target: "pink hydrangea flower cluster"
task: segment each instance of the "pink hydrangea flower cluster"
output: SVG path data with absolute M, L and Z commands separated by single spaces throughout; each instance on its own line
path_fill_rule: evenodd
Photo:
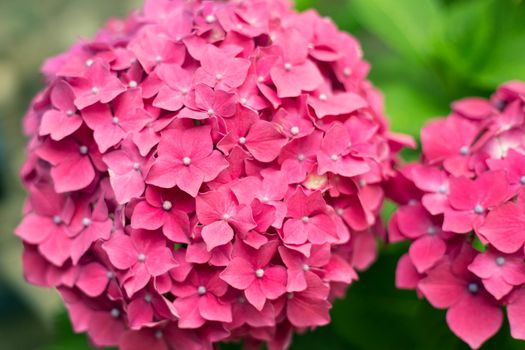
M 365 79 L 369 68 L 354 37 L 338 31 L 333 23 L 311 11 L 297 14 L 285 0 L 214 1 L 148 0 L 143 10 L 124 20 L 113 20 L 91 40 L 84 40 L 43 66 L 48 86 L 34 100 L 24 124 L 29 138 L 28 157 L 21 174 L 29 195 L 23 220 L 15 232 L 26 244 L 23 258 L 26 278 L 33 284 L 58 288 L 68 309 L 75 331 L 88 333 L 95 346 L 118 346 L 122 349 L 211 349 L 215 342 L 243 340 L 249 348 L 268 341 L 270 350 L 287 348 L 293 332 L 328 324 L 331 303 L 375 258 L 375 235 L 382 232 L 377 217 L 383 201 L 383 182 L 394 174 L 395 153 L 411 139 L 389 132 L 383 115 L 381 95 Z
M 513 338 L 525 340 L 525 161 L 525 82 L 510 82 L 500 87 L 490 100 L 469 98 L 455 102 L 449 117 L 432 121 L 421 131 L 423 162 L 406 166 L 392 184 L 393 197 L 403 204 L 392 217 L 389 227 L 389 237 L 392 242 L 411 240 L 410 251 L 399 260 L 396 279 L 398 287 L 416 290 L 436 308 L 448 309 L 446 319 L 451 330 L 473 348 L 478 348 L 499 330 L 503 320 L 502 307 L 506 308 Z

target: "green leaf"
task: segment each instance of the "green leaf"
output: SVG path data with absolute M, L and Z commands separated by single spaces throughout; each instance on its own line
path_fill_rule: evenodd
M 369 30 L 378 36 L 393 49 L 401 53 L 407 58 L 411 60 L 428 61 L 428 57 L 432 50 L 433 35 L 441 20 L 442 14 L 442 10 L 436 0 L 348 0 L 353 11 L 352 16 L 354 17 Z
M 474 237 L 472 243 L 472 247 L 478 251 L 482 253 L 487 251 L 488 247 L 488 245 L 483 244 L 476 234 Z
M 510 80 L 525 80 L 525 33 L 519 33 L 514 35 L 503 38 L 497 43 L 492 56 L 485 68 L 481 71 L 477 77 L 478 82 L 482 85 L 491 88 Z
M 439 100 L 437 101 L 434 97 L 417 87 L 411 87 L 401 82 L 391 83 L 387 83 L 379 85 L 385 96 L 386 108 L 386 112 L 391 123 L 391 127 L 394 131 L 406 133 L 418 137 L 420 131 L 422 127 L 428 119 L 448 114 L 447 113 L 447 105 L 439 105 Z
M 495 0 L 469 0 L 471 1 L 456 2 L 452 4 L 443 17 L 440 28 L 440 34 L 435 42 L 435 53 L 441 57 L 445 62 L 446 66 L 454 70 L 452 74 L 460 74 L 463 79 L 469 80 L 471 74 L 477 71 L 485 62 L 488 54 L 493 46 L 492 42 L 492 38 L 494 34 L 494 25 L 495 19 L 493 13 L 493 4 Z M 458 80 L 457 75 L 454 79 Z

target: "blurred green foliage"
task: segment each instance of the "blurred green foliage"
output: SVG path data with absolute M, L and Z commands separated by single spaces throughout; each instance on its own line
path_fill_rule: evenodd
M 446 115 L 453 100 L 471 95 L 488 96 L 499 84 L 512 79 L 525 80 L 525 5 L 522 0 L 296 0 L 298 9 L 314 8 L 360 39 L 367 60 L 372 63 L 371 79 L 384 93 L 393 130 L 417 136 L 419 130 L 429 118 Z M 23 139 L 19 130 L 20 118 L 31 98 L 41 85 L 38 68 L 44 58 L 64 50 L 80 34 L 88 36 L 110 16 L 122 16 L 141 0 L 48 0 L 41 2 L 30 0 L 1 0 L 0 5 L 0 135 L 1 184 L 0 219 L 4 221 L 4 233 L 0 241 L 0 349 L 33 350 L 79 350 L 90 349 L 85 337 L 73 334 L 66 315 L 48 295 L 24 285 L 20 277 L 19 257 L 20 243 L 9 235 L 18 218 L 23 196 L 17 181 L 17 171 L 23 158 Z M 434 309 L 411 292 L 395 290 L 394 283 L 396 261 L 406 249 L 405 244 L 381 248 L 379 261 L 351 287 L 346 299 L 336 302 L 332 313 L 333 323 L 329 326 L 296 337 L 292 349 L 374 350 L 395 349 L 468 349 L 447 328 L 443 312 Z M 507 325 L 489 342 L 482 349 L 525 349 L 523 343 L 511 339 Z M 227 345 L 222 349 L 237 349 L 237 345 Z M 389 204 L 385 217 L 393 209 Z

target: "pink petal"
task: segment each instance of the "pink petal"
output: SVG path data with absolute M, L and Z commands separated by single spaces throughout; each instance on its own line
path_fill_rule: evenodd
M 419 273 L 423 273 L 430 268 L 444 256 L 446 249 L 446 245 L 439 237 L 426 235 L 420 238 L 415 241 L 411 245 L 409 249 L 409 253 L 410 257 L 416 268 Z
M 76 191 L 87 187 L 95 178 L 95 172 L 92 164 L 88 156 L 83 156 L 70 161 L 66 161 L 56 166 L 51 169 L 51 175 L 54 181 L 54 185 L 57 192 L 60 193 Z
M 450 307 L 458 302 L 462 297 L 468 293 L 466 283 L 454 276 L 451 271 L 449 263 L 441 263 L 431 270 L 427 277 L 421 280 L 418 287 L 432 305 L 437 308 L 445 308 Z
M 132 300 L 128 305 L 127 312 L 129 323 L 131 329 L 139 329 L 152 321 L 154 317 L 154 313 L 151 304 L 146 301 L 143 296 L 139 298 Z
M 195 296 L 196 297 L 184 298 L 179 298 L 175 299 L 174 304 L 175 308 L 180 316 L 180 319 L 178 323 L 179 327 L 184 329 L 185 328 L 192 329 L 201 327 L 206 321 L 200 314 L 200 311 L 198 306 L 199 302 L 199 297 Z
M 522 228 L 525 227 L 525 212 L 522 206 L 512 203 L 508 203 L 490 212 L 484 223 L 479 229 L 479 233 L 482 235 L 499 250 L 506 253 L 513 253 L 522 247 L 525 241 L 525 230 Z
M 101 295 L 105 290 L 107 286 L 109 281 L 108 274 L 108 270 L 101 265 L 97 263 L 90 263 L 82 268 L 79 274 L 76 286 L 87 295 L 91 297 L 96 297 Z
M 220 275 L 220 278 L 226 282 L 233 287 L 240 290 L 244 290 L 250 286 L 255 279 L 255 272 L 253 266 L 249 262 L 244 259 L 240 258 L 233 258 L 228 265 Z
M 518 289 L 515 293 L 512 298 L 507 307 L 507 314 L 510 325 L 512 337 L 516 339 L 525 340 L 525 294 L 523 289 Z
M 222 221 L 217 221 L 203 227 L 202 231 L 202 235 L 203 239 L 206 243 L 209 252 L 210 251 L 219 246 L 229 243 L 233 239 L 234 235 L 233 229 L 226 222 L 221 220 Z
M 334 116 L 344 114 L 348 114 L 360 109 L 367 107 L 368 103 L 360 95 L 353 93 L 340 93 L 329 97 L 325 100 L 309 97 L 308 104 L 313 107 L 318 118 L 320 119 L 326 116 L 330 115 Z
M 244 291 L 247 301 L 252 305 L 260 312 L 263 308 L 266 302 L 266 298 L 263 291 L 262 292 L 261 285 L 258 283 L 253 283 Z
M 258 160 L 262 162 L 271 162 L 278 156 L 282 148 L 287 142 L 286 138 L 278 132 L 277 128 L 271 123 L 264 121 L 260 121 L 254 124 L 246 137 L 246 146 L 250 153 Z
M 201 315 L 204 319 L 211 321 L 215 321 L 228 323 L 232 322 L 232 312 L 231 305 L 220 301 L 213 295 L 207 293 L 199 298 L 198 304 L 198 308 Z
M 138 254 L 133 246 L 129 237 L 121 233 L 116 232 L 113 236 L 108 242 L 104 243 L 102 247 L 106 252 L 112 264 L 117 268 L 123 270 L 127 270 L 137 262 L 137 258 Z
M 133 211 L 131 218 L 131 227 L 137 229 L 141 229 L 154 230 L 160 228 L 164 223 L 164 219 L 166 212 L 161 208 L 157 208 L 152 206 L 145 201 L 140 201 L 135 207 Z
M 308 59 L 303 65 L 294 66 L 288 71 L 281 67 L 273 67 L 270 73 L 271 77 L 277 88 L 277 93 L 279 98 L 296 97 L 300 95 L 302 91 L 312 91 L 318 88 L 323 83 L 323 78 L 315 64 Z
M 503 321 L 503 315 L 501 309 L 487 301 L 483 295 L 477 295 L 475 296 L 467 296 L 462 299 L 455 305 L 450 308 L 447 313 L 447 322 L 452 331 L 472 348 L 477 349 L 487 340 L 497 333 Z

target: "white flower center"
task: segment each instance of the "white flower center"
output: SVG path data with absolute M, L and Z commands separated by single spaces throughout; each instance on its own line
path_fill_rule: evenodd
M 163 61 L 163 57 L 159 55 L 158 54 L 155 58 L 156 63 L 161 63 Z
M 82 145 L 82 147 L 81 145 L 79 149 L 80 153 L 80 154 L 85 155 L 88 153 L 88 147 L 84 145 Z
M 152 298 L 153 299 L 151 294 L 147 293 L 146 295 L 145 293 L 144 299 L 147 303 L 151 303 L 152 302 Z
M 308 223 L 310 219 L 308 216 L 306 216 L 302 217 L 303 224 L 304 223 Z
M 257 277 L 260 278 L 262 278 L 264 275 L 264 270 L 262 269 L 257 269 L 255 272 Z
M 474 209 L 474 212 L 479 215 L 483 214 L 485 211 L 485 210 L 481 204 L 477 204 Z
M 136 162 L 134 162 L 133 165 L 133 169 L 137 171 L 140 170 L 140 163 Z
M 215 115 L 215 113 L 214 109 L 210 108 L 207 112 L 208 115 L 211 116 Z
M 328 97 L 326 94 L 322 93 L 321 95 L 320 93 L 319 99 L 322 101 L 327 101 Z
M 242 145 L 244 145 L 246 142 L 247 141 L 245 137 L 240 137 L 239 139 L 239 143 Z
M 62 222 L 62 220 L 60 216 L 56 215 L 53 218 L 53 222 L 57 225 L 61 224 Z
M 112 119 L 112 123 L 116 125 L 119 123 L 119 118 L 116 116 L 115 115 Z
M 310 266 L 307 264 L 303 264 L 303 269 L 305 272 L 310 270 Z
M 98 94 L 99 92 L 99 91 L 98 87 L 94 86 L 91 88 L 92 95 L 93 94 Z
M 460 154 L 464 156 L 468 155 L 470 151 L 469 147 L 467 146 L 463 146 L 460 150 Z
M 226 221 L 227 221 L 231 219 L 231 215 L 227 213 L 225 213 L 222 217 L 223 220 Z
M 299 134 L 300 132 L 300 130 L 298 126 L 293 126 L 290 130 L 291 134 L 295 136 Z
M 191 159 L 188 157 L 184 157 L 183 160 L 183 164 L 187 166 L 189 166 L 191 163 Z
M 113 308 L 111 311 L 111 316 L 114 318 L 118 318 L 120 315 L 120 310 L 116 308 Z
M 82 222 L 83 226 L 87 227 L 88 226 L 92 223 L 91 222 L 90 218 L 86 217 L 85 216 L 82 220 Z
M 525 176 L 521 176 L 520 181 L 521 184 L 524 185 L 525 185 Z
M 216 19 L 214 15 L 212 14 L 205 16 L 205 21 L 209 24 L 214 23 Z
M 335 162 L 336 161 L 340 160 L 339 159 L 339 156 L 335 154 L 334 154 L 330 156 L 330 159 Z
M 479 291 L 479 287 L 477 283 L 469 283 L 468 286 L 468 291 L 473 294 L 475 294 Z
M 221 80 L 223 79 L 223 75 L 219 73 L 217 74 L 216 75 L 216 80 L 220 81 Z
M 162 205 L 164 210 L 168 211 L 172 209 L 172 202 L 167 200 L 165 201 L 164 201 Z
M 199 295 L 204 295 L 206 292 L 207 291 L 205 286 L 199 286 L 197 291 Z
M 85 62 L 86 67 L 91 67 L 93 65 L 94 61 L 93 59 L 87 59 Z
M 108 280 L 112 280 L 115 276 L 113 272 L 111 271 L 107 271 L 106 276 Z
M 74 115 L 74 111 L 72 110 L 67 110 L 66 114 L 69 118 L 70 117 Z
M 291 63 L 290 62 L 286 62 L 284 65 L 284 69 L 287 71 L 290 71 L 292 68 L 293 67 Z
M 161 330 L 157 330 L 155 333 L 155 338 L 160 340 L 160 338 L 161 340 L 163 336 L 163 332 Z
M 133 80 L 129 82 L 128 86 L 131 88 L 136 88 L 138 85 L 139 84 L 135 81 Z
M 144 253 L 140 253 L 139 255 L 138 253 L 137 260 L 142 263 L 145 262 L 146 258 L 145 254 Z
M 506 260 L 505 261 L 505 257 L 501 256 L 500 256 L 496 258 L 496 263 L 499 267 L 500 266 L 504 265 Z
M 300 161 L 304 161 L 305 159 L 305 155 L 303 154 L 298 154 L 297 159 Z
M 349 77 L 351 74 L 351 69 L 347 67 L 343 69 L 343 74 L 345 77 Z

